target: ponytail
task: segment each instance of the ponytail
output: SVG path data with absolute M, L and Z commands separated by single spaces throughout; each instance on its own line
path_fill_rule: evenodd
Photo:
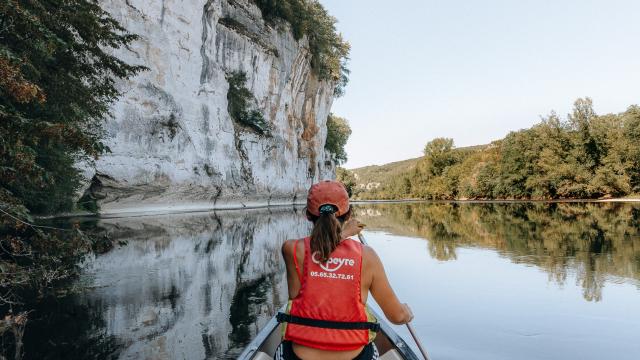
M 342 223 L 348 219 L 350 215 L 350 211 L 339 217 L 335 216 L 336 207 L 332 205 L 323 205 L 320 209 L 320 216 L 315 216 L 307 212 L 307 216 L 314 224 L 311 236 L 310 246 L 312 255 L 316 253 L 322 263 L 328 261 L 330 255 L 336 248 L 342 239 Z

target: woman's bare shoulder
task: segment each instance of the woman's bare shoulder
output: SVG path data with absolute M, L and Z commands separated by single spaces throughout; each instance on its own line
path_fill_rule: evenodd
M 363 260 L 368 263 L 374 265 L 380 264 L 381 263 L 380 259 L 378 255 L 373 248 L 367 245 L 363 245 L 362 248 L 362 252 Z
M 371 246 L 363 244 L 362 247 L 362 249 L 363 255 L 368 256 L 373 256 L 377 257 L 377 253 L 375 251 Z
M 299 257 L 301 255 L 299 254 L 304 254 L 304 242 L 299 240 L 302 240 L 300 239 L 290 239 L 284 241 L 281 248 L 282 254 L 286 256 L 290 256 L 294 253 L 294 248 L 297 252 Z
M 294 239 L 288 239 L 290 240 L 285 240 L 282 245 L 281 250 L 283 255 L 291 255 L 293 251 L 296 240 Z

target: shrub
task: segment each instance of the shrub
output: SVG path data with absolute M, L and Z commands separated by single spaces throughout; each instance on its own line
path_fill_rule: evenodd
M 257 110 L 249 110 L 250 103 L 254 96 L 245 86 L 247 80 L 246 73 L 238 71 L 232 73 L 227 76 L 227 80 L 229 84 L 229 89 L 227 94 L 228 106 L 228 111 L 233 120 L 252 129 L 260 134 L 267 134 L 270 129 L 262 114 Z
M 352 131 L 346 119 L 330 114 L 327 119 L 327 136 L 325 145 L 325 149 L 331 154 L 334 161 L 338 164 L 342 164 L 347 161 L 347 154 L 344 148 Z
M 356 189 L 356 180 L 353 172 L 341 167 L 337 167 L 336 172 L 336 179 L 342 183 L 345 187 L 350 197 L 353 197 Z

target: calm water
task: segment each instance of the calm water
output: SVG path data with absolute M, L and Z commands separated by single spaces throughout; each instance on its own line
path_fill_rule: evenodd
M 393 204 L 357 206 L 357 216 L 368 225 L 365 236 L 383 260 L 396 293 L 412 307 L 416 316 L 414 324 L 434 359 L 640 359 L 640 204 L 430 204 Z M 286 300 L 286 285 L 279 249 L 285 239 L 305 236 L 310 228 L 301 210 L 278 209 L 141 217 L 99 220 L 98 227 L 122 243 L 110 252 L 88 262 L 75 294 L 38 304 L 25 335 L 26 359 L 106 359 L 233 359 Z M 404 327 L 396 327 L 399 332 L 409 338 Z

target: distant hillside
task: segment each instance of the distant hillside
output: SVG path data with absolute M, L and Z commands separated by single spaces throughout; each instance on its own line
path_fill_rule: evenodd
M 354 175 L 356 182 L 356 190 L 362 195 L 367 192 L 378 188 L 384 184 L 388 184 L 390 180 L 402 175 L 415 168 L 415 167 L 422 158 L 420 157 L 379 165 L 371 165 L 359 168 L 349 169 Z M 470 151 L 481 150 L 487 147 L 489 145 L 475 145 L 477 146 L 472 146 L 456 148 L 457 151 Z
M 410 159 L 381 165 L 372 165 L 353 169 L 349 169 L 353 174 L 356 180 L 356 189 L 363 191 L 368 190 L 377 189 L 381 184 L 385 184 L 391 179 L 413 169 L 421 158 Z

